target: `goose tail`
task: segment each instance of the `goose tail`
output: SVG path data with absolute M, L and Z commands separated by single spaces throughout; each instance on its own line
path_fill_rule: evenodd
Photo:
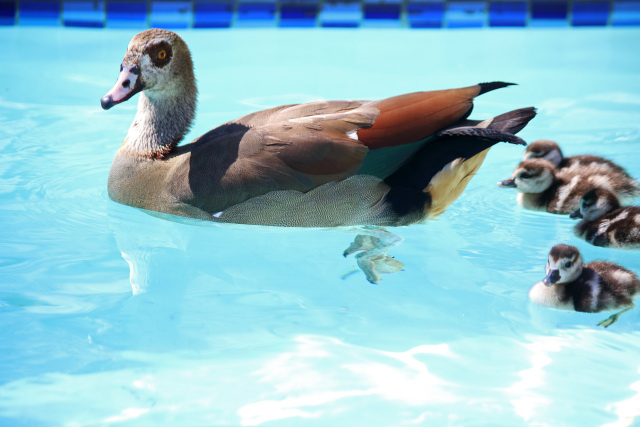
M 519 131 L 536 115 L 535 108 L 529 107 L 508 112 L 485 121 L 463 126 L 450 128 L 435 135 L 432 141 L 429 141 L 418 155 L 409 163 L 385 180 L 392 188 L 404 187 L 419 190 L 427 196 L 429 203 L 425 203 L 424 212 L 426 219 L 432 219 L 442 214 L 462 193 L 485 159 L 490 148 L 498 142 L 506 142 L 514 144 L 526 144 L 523 140 L 514 134 Z

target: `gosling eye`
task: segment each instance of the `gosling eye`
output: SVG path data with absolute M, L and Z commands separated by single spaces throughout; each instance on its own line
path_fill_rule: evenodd
M 567 269 L 571 268 L 572 264 L 572 262 L 571 261 L 567 261 L 564 266 Z
M 526 172 L 523 172 L 520 174 L 520 178 L 524 179 L 528 179 L 531 178 L 531 174 Z

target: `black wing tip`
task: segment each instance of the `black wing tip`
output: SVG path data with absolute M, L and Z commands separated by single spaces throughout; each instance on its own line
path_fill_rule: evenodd
M 493 129 L 514 134 L 518 133 L 521 130 L 537 115 L 537 111 L 535 107 L 525 107 L 505 113 L 495 117 L 488 126 L 489 129 Z
M 498 82 L 491 82 L 479 83 L 480 89 L 479 95 L 501 88 L 502 88 L 513 85 L 517 85 L 517 83 L 515 83 L 496 81 Z
M 439 138 L 479 138 L 493 141 L 493 144 L 500 142 L 505 142 L 513 144 L 527 146 L 526 142 L 521 138 L 505 130 L 501 130 L 488 128 L 467 127 L 465 128 L 456 128 L 438 132 L 435 136 Z

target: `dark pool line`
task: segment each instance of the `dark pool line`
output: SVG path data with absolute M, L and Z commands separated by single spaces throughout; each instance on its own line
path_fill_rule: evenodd
M 361 27 L 460 28 L 507 27 L 640 26 L 640 0 L 368 0 L 193 0 L 189 1 L 131 0 L 90 1 L 86 0 L 0 0 L 0 26 L 51 26 L 113 28 L 134 28 L 159 27 L 171 29 L 190 28 L 267 27 L 328 27 L 351 28 Z

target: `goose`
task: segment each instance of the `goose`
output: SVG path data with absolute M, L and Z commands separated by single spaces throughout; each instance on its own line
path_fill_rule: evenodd
M 545 139 L 542 139 L 531 142 L 526 148 L 522 157 L 522 161 L 534 158 L 542 158 L 551 162 L 556 169 L 575 168 L 602 169 L 623 174 L 632 180 L 624 168 L 605 158 L 593 155 L 576 155 L 565 158 L 557 142 Z
M 634 304 L 633 300 L 640 295 L 640 281 L 634 273 L 616 264 L 603 261 L 594 261 L 583 265 L 582 256 L 576 247 L 564 244 L 557 244 L 550 250 L 546 267 L 546 277 L 531 288 L 529 294 L 530 300 L 539 305 L 553 308 L 593 313 L 597 312 L 623 309 L 597 324 L 606 327 L 616 322 L 623 313 L 633 308 Z
M 441 214 L 462 192 L 483 161 L 489 148 L 500 141 L 525 145 L 516 135 L 536 114 L 533 107 L 518 109 L 484 121 L 468 120 L 474 97 L 513 84 L 502 82 L 482 83 L 462 88 L 411 93 L 375 101 L 320 101 L 296 105 L 286 105 L 256 112 L 220 125 L 187 144 L 179 144 L 190 127 L 195 115 L 197 91 L 191 54 L 184 40 L 176 33 L 160 29 L 148 29 L 134 36 L 127 48 L 116 83 L 100 101 L 105 111 L 140 93 L 136 115 L 112 164 L 108 180 L 108 197 L 119 203 L 147 210 L 211 221 L 283 226 L 403 225 L 423 221 Z
M 602 169 L 598 170 L 578 168 L 572 169 L 556 169 L 551 162 L 541 158 L 523 160 L 515 169 L 511 178 L 498 182 L 498 186 L 516 188 L 518 192 L 517 201 L 519 205 L 526 209 L 550 212 L 556 214 L 570 214 L 578 208 L 582 196 L 591 189 L 600 187 L 612 190 L 623 200 L 627 203 L 640 195 L 640 186 L 634 181 L 617 172 Z
M 640 206 L 630 206 L 622 207 L 616 195 L 609 190 L 599 188 L 588 191 L 581 199 L 579 208 L 569 216 L 574 219 L 583 218 L 574 226 L 574 234 L 579 237 L 596 246 L 626 249 L 640 249 Z

